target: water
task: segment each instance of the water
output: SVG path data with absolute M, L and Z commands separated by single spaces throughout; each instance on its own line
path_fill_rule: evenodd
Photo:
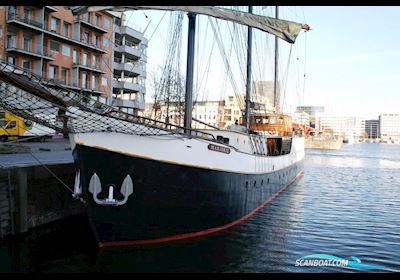
M 21 237 L 5 240 L 0 243 L 0 272 L 261 272 L 400 272 L 400 145 L 364 143 L 364 144 L 344 145 L 342 149 L 337 151 L 307 150 L 305 161 L 305 175 L 292 185 L 267 207 L 246 222 L 226 231 L 209 236 L 165 245 L 150 246 L 138 248 L 116 248 L 101 250 L 97 248 L 85 216 L 81 215 L 63 221 L 40 227 Z M 359 258 L 363 264 L 385 266 L 380 270 L 367 270 L 337 267 L 299 267 L 295 265 L 297 258 L 316 253 L 333 255 L 348 259 L 351 255 Z

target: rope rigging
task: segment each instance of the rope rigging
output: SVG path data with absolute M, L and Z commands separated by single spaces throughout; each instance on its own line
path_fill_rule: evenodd
M 0 63 L 0 107 L 14 114 L 38 123 L 64 133 L 76 133 L 114 131 L 121 133 L 137 135 L 166 135 L 183 134 L 183 128 L 178 126 L 143 117 L 132 115 L 118 110 L 72 90 L 54 81 L 50 82 L 39 75 L 24 72 L 12 65 L 5 63 Z M 204 137 L 208 139 L 213 139 L 213 136 L 196 130 L 192 130 L 193 136 Z M 51 108 L 46 110 L 42 108 Z

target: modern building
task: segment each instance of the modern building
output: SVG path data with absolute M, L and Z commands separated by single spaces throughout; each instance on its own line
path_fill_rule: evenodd
M 316 114 L 319 113 L 323 113 L 325 109 L 324 108 L 323 106 L 298 106 L 296 109 L 296 113 L 299 113 L 304 112 L 308 114 L 310 119 L 310 127 L 315 128 L 316 128 Z
M 333 136 L 340 137 L 344 139 L 348 139 L 359 140 L 365 138 L 365 119 L 360 117 L 353 117 L 339 116 L 329 115 L 321 113 L 316 115 L 316 129 L 320 131 L 330 132 Z
M 365 131 L 367 135 L 368 138 L 373 138 L 371 139 L 380 138 L 380 127 L 379 120 L 366 120 L 365 123 Z
M 143 109 L 144 105 L 143 96 L 145 92 L 144 84 L 145 70 L 145 47 L 147 43 L 142 34 L 127 27 L 115 25 L 114 22 L 121 22 L 121 18 L 108 11 L 87 13 L 80 16 L 73 16 L 72 12 L 61 6 L 0 6 L 0 59 L 28 71 L 62 84 L 74 90 L 78 90 L 87 95 L 103 103 L 109 102 L 115 106 Z M 116 58 L 122 58 L 122 54 L 125 54 L 124 61 L 129 63 L 132 56 L 137 55 L 139 63 L 133 67 L 125 69 L 117 63 L 114 66 L 114 50 Z M 114 91 L 120 93 L 119 97 L 123 99 L 131 98 L 136 101 L 131 103 L 112 99 Z M 114 83 L 113 75 L 120 79 L 122 73 L 126 74 L 122 83 Z M 131 76 L 134 86 L 126 82 Z M 137 42 L 133 47 L 129 46 L 130 42 Z M 114 47 L 113 41 L 117 41 L 118 46 Z M 118 39 L 125 42 L 118 43 Z M 141 98 L 142 102 L 135 102 Z M 131 91 L 124 89 L 130 87 Z M 139 92 L 140 98 L 135 94 Z M 118 67 L 114 72 L 113 67 Z M 131 95 L 123 95 L 127 93 Z
M 244 104 L 244 97 L 242 94 L 243 98 L 238 98 L 234 95 L 230 95 L 225 98 L 224 102 L 224 106 L 222 111 L 221 122 L 219 123 L 219 127 L 224 128 L 229 125 L 234 124 L 237 120 L 239 124 L 243 122 L 243 113 L 244 115 L 243 109 L 245 105 Z
M 192 117 L 202 122 L 206 123 L 215 127 L 219 127 L 222 120 L 223 111 L 224 105 L 224 101 L 197 101 L 194 105 L 192 113 Z M 201 129 L 204 128 L 211 128 L 197 121 L 192 122 L 192 127 Z
M 310 115 L 307 113 L 303 111 L 304 112 L 296 112 L 292 114 L 293 123 L 297 123 L 296 124 L 309 126 L 310 124 Z
M 264 105 L 263 106 L 262 110 L 272 112 L 270 111 L 274 111 L 274 81 L 252 81 L 252 91 L 251 100 L 256 103 Z M 277 100 L 279 100 L 280 84 L 278 81 L 277 86 Z
M 396 142 L 400 141 L 400 114 L 398 113 L 382 113 L 384 114 L 380 114 L 379 118 L 380 132 L 380 137 L 382 141 L 394 141 Z
M 196 101 L 193 105 L 192 116 L 193 120 L 192 123 L 192 127 L 198 129 L 211 128 L 207 125 L 209 125 L 216 127 L 220 127 L 222 120 L 223 115 L 224 101 Z M 176 125 L 183 126 L 184 104 L 183 102 L 170 102 L 169 107 L 165 102 L 161 105 L 155 107 L 153 103 L 146 103 L 144 112 L 143 116 L 166 122 Z
M 245 104 L 245 96 L 242 92 L 239 96 L 235 94 L 228 95 L 224 100 L 214 101 L 196 101 L 193 105 L 192 117 L 200 121 L 199 122 L 193 121 L 191 126 L 194 128 L 207 128 L 207 125 L 199 123 L 204 122 L 215 127 L 224 128 L 235 123 L 237 120 L 239 124 L 243 123 L 243 119 Z M 147 117 L 155 118 L 162 121 L 167 121 L 167 114 L 168 116 L 168 122 L 174 124 L 183 125 L 184 103 L 172 102 L 168 105 L 162 101 L 155 106 L 153 103 L 146 103 L 143 115 Z M 274 111 L 273 105 L 274 87 L 274 83 L 271 81 L 252 81 L 252 93 L 251 97 L 252 105 L 252 111 L 255 112 L 268 113 Z M 278 92 L 279 90 L 279 82 L 278 84 Z
M 111 100 L 115 103 L 112 105 L 119 107 L 123 111 L 137 115 L 138 110 L 144 110 L 145 104 L 145 96 L 146 90 L 145 83 L 146 77 L 147 47 L 148 40 L 138 31 L 130 27 L 125 24 L 125 14 L 122 13 L 112 12 L 115 16 L 114 25 L 114 35 L 113 80 L 113 92 Z
M 0 6 L 0 13 L 0 41 L 5 44 L 0 45 L 1 59 L 48 79 L 52 79 L 56 82 L 61 83 L 72 89 L 80 90 L 104 103 L 112 88 L 112 72 L 111 65 L 113 22 L 113 16 L 106 12 L 85 14 L 81 16 L 73 16 L 71 12 L 62 6 Z

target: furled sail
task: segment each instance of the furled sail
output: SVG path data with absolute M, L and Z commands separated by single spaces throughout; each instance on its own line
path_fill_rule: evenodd
M 78 15 L 89 12 L 93 12 L 105 10 L 115 11 L 142 10 L 148 9 L 157 10 L 180 11 L 206 15 L 234 22 L 256 28 L 274 35 L 290 43 L 294 43 L 301 29 L 309 30 L 309 26 L 305 24 L 263 16 L 248 13 L 234 10 L 211 6 L 65 6 L 71 10 L 73 14 Z

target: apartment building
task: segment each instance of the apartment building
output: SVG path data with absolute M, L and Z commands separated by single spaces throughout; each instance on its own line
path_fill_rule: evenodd
M 140 32 L 130 27 L 125 24 L 125 14 L 112 12 L 115 16 L 114 23 L 114 45 L 113 68 L 113 93 L 111 97 L 114 106 L 121 108 L 121 110 L 129 113 L 138 114 L 138 110 L 145 110 L 145 98 L 146 88 L 145 84 L 146 78 L 147 48 L 148 41 Z
M 301 112 L 296 112 L 292 114 L 293 122 L 294 123 L 301 125 L 305 125 L 310 126 L 310 115 L 307 113 L 303 111 Z
M 71 12 L 62 6 L 0 6 L 0 59 L 58 83 L 62 84 L 74 90 L 81 91 L 85 94 L 101 102 L 110 104 L 135 114 L 140 109 L 144 109 L 146 49 L 147 41 L 141 33 L 121 24 L 123 15 L 107 11 L 86 13 L 80 16 L 73 16 Z
M 1 58 L 9 63 L 65 85 L 76 90 L 81 90 L 89 96 L 92 96 L 101 101 L 105 102 L 105 97 L 110 95 L 112 83 L 111 55 L 112 51 L 113 16 L 106 12 L 98 13 L 90 13 L 80 16 L 73 16 L 71 12 L 60 6 L 1 6 L 0 11 L 0 22 L 4 44 L 0 48 Z
M 275 87 L 274 81 L 252 81 L 252 83 L 251 100 L 256 103 L 261 105 L 260 111 L 267 111 L 271 112 L 275 110 L 274 105 L 274 85 Z M 278 81 L 277 86 L 277 104 L 279 100 L 280 94 L 280 84 Z M 279 104 L 278 103 L 278 108 L 279 108 Z
M 379 115 L 379 119 L 380 131 L 381 140 L 386 141 L 400 141 L 400 113 L 383 113 Z
M 309 116 L 310 122 L 310 127 L 315 128 L 316 128 L 316 114 L 321 113 L 323 113 L 325 110 L 323 106 L 297 106 L 296 109 L 296 113 L 306 112 Z
M 331 130 L 334 136 L 341 137 L 345 139 L 349 139 L 350 138 L 355 140 L 364 138 L 366 134 L 365 131 L 365 119 L 360 117 L 337 116 L 326 114 L 321 113 L 316 115 L 316 129 L 322 131 Z
M 371 139 L 380 138 L 380 129 L 379 120 L 366 120 L 365 123 L 365 130 L 368 138 L 373 138 Z
M 224 101 L 197 101 L 194 105 L 194 107 L 192 112 L 192 116 L 196 119 L 202 122 L 206 123 L 215 127 L 220 127 L 222 120 L 222 113 L 224 109 Z M 199 122 L 194 121 L 192 125 L 195 128 L 201 129 L 206 128 L 211 128 Z
M 224 105 L 224 101 L 197 101 L 193 103 L 192 118 L 194 119 L 192 122 L 192 127 L 198 129 L 206 129 L 211 127 L 209 125 L 216 127 L 220 127 L 222 121 L 223 115 Z M 184 102 L 170 102 L 169 106 L 165 103 L 155 107 L 153 103 L 146 103 L 144 113 L 143 115 L 146 117 L 155 119 L 177 125 L 183 126 L 184 122 L 183 118 L 184 112 Z
M 234 124 L 237 120 L 240 125 L 241 122 L 242 124 L 244 111 L 242 111 L 245 105 L 244 104 L 244 96 L 238 100 L 238 98 L 234 95 L 230 95 L 225 98 L 224 103 L 224 107 L 222 112 L 221 121 L 219 125 L 219 127 L 223 127 L 224 128 L 229 125 Z

